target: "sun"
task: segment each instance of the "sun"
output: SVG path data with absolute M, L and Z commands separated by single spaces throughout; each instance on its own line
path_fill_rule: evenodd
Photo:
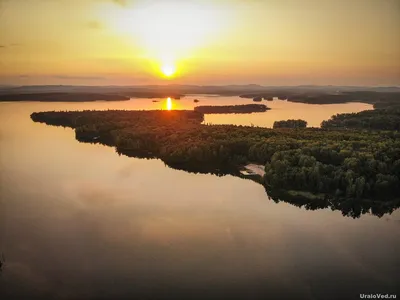
M 166 64 L 161 67 L 162 74 L 163 73 L 166 77 L 170 77 L 174 75 L 176 71 L 176 70 L 175 66 L 174 66 L 170 64 Z

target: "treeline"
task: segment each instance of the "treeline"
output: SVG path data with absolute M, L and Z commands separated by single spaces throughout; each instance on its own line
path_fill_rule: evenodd
M 338 114 L 333 116 L 328 120 L 321 123 L 321 128 L 343 128 L 358 129 L 381 130 L 400 130 L 400 105 L 377 104 L 378 107 L 385 107 L 378 109 L 372 110 L 368 110 L 357 113 L 350 113 Z
M 273 128 L 305 128 L 307 127 L 307 123 L 305 120 L 297 119 L 298 120 L 292 119 L 288 119 L 290 120 L 275 121 L 273 125 Z
M 280 100 L 284 100 L 288 99 L 288 94 L 290 95 L 293 93 L 292 92 L 284 90 L 280 91 L 281 90 L 276 91 L 272 90 L 270 91 L 256 92 L 244 94 L 243 94 L 238 97 L 245 98 L 252 98 L 253 100 L 256 99 L 259 101 L 264 100 L 262 99 L 272 101 L 273 99 L 273 97 L 277 97 Z
M 354 91 L 350 92 L 339 92 L 332 94 L 327 94 L 323 93 L 319 94 L 296 94 L 289 96 L 288 101 L 294 102 L 298 102 L 312 104 L 334 104 L 352 102 L 359 102 L 372 104 L 380 102 L 390 102 L 399 100 L 400 96 L 400 93 L 396 92 L 387 92 L 365 91 Z
M 197 111 L 84 111 L 82 112 L 54 112 L 34 113 L 31 117 L 35 121 L 75 128 L 76 138 L 81 141 L 94 142 L 115 146 L 118 153 L 140 157 L 159 158 L 172 167 L 195 172 L 209 172 L 218 174 L 235 173 L 238 167 L 249 162 L 265 165 L 266 174 L 264 180 L 265 185 L 273 194 L 282 191 L 295 191 L 298 196 L 308 192 L 318 197 L 336 209 L 348 204 L 363 201 L 376 203 L 389 209 L 397 205 L 400 197 L 400 132 L 394 131 L 383 132 L 351 130 L 329 130 L 312 128 L 304 129 L 273 129 L 228 125 L 201 125 L 204 115 Z M 310 202 L 315 201 L 312 197 L 307 200 L 297 200 Z
M 266 105 L 260 104 L 247 104 L 245 105 L 239 105 L 217 106 L 198 106 L 194 108 L 195 111 L 206 114 L 216 114 L 233 113 L 238 114 L 243 113 L 264 112 L 270 109 Z
M 335 104 L 353 102 L 359 102 L 372 104 L 379 103 L 399 102 L 400 98 L 400 92 L 364 91 L 340 91 L 340 87 L 339 90 L 335 92 L 334 91 L 314 90 L 309 90 L 303 91 L 294 89 L 257 92 L 240 95 L 243 98 L 259 98 L 268 99 L 273 97 L 277 97 L 281 100 L 287 100 L 292 102 L 296 102 L 312 104 Z

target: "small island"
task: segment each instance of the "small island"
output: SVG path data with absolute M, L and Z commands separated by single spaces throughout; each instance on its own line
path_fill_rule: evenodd
M 289 120 L 275 121 L 273 125 L 273 128 L 306 128 L 307 126 L 307 122 L 304 120 L 299 119 L 297 120 L 291 119 Z
M 194 108 L 195 111 L 206 114 L 242 114 L 260 112 L 264 112 L 270 109 L 266 105 L 260 104 L 246 104 L 244 105 L 240 105 L 218 106 L 198 106 Z

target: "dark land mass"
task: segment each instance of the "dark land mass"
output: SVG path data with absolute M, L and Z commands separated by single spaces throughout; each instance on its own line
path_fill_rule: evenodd
M 0 101 L 30 101 L 53 102 L 85 102 L 101 100 L 106 101 L 114 101 L 129 100 L 131 97 L 136 98 L 164 98 L 172 96 L 168 93 L 156 92 L 124 92 L 120 94 L 94 93 L 84 93 L 72 92 L 68 93 L 54 92 L 50 92 L 48 93 L 22 93 L 0 94 Z M 180 99 L 181 95 L 173 95 L 172 97 L 176 99 Z
M 400 104 L 380 103 L 381 104 L 375 105 L 376 109 L 372 110 L 368 110 L 357 113 L 348 113 L 338 114 L 333 116 L 328 120 L 322 122 L 321 127 L 324 128 L 350 129 L 348 128 L 357 129 L 388 130 L 400 130 Z
M 170 85 L 142 85 L 120 86 L 84 86 L 62 85 L 43 85 L 21 86 L 6 86 L 0 87 L 0 93 L 26 93 L 69 92 L 114 93 L 118 94 L 122 92 L 172 92 L 172 94 L 195 94 L 236 95 L 255 93 L 268 93 L 273 92 L 275 98 L 279 93 L 281 96 L 297 94 L 328 94 L 350 92 L 378 92 L 382 93 L 387 92 L 395 92 L 400 93 L 400 87 L 376 87 L 354 86 L 321 86 L 311 85 L 289 86 L 263 86 L 254 84 L 242 85 L 201 86 L 197 85 L 178 85 L 172 84 Z
M 30 116 L 34 121 L 54 125 L 74 128 L 77 141 L 99 143 L 115 147 L 119 154 L 144 158 L 158 158 L 171 167 L 192 172 L 211 173 L 219 175 L 231 174 L 240 177 L 239 169 L 248 162 L 265 165 L 265 177 L 254 177 L 254 180 L 264 185 L 268 194 L 276 201 L 284 201 L 309 209 L 329 208 L 342 211 L 345 216 L 358 217 L 363 213 L 371 212 L 379 217 L 398 208 L 400 204 L 400 131 L 345 130 L 308 128 L 300 129 L 271 129 L 254 127 L 227 125 L 202 125 L 205 116 L 197 111 L 85 111 L 81 112 L 46 112 L 34 113 Z
M 353 92 L 346 92 L 334 94 L 308 95 L 293 95 L 288 98 L 288 101 L 295 102 L 307 103 L 312 104 L 331 104 L 353 102 L 359 102 L 371 104 L 382 102 L 400 102 L 400 93 L 392 92 L 385 92 L 363 91 L 357 91 Z
M 8 101 L 11 95 L 42 94 L 48 94 L 57 93 L 70 94 L 74 93 L 81 94 L 91 94 L 114 95 L 137 98 L 164 98 L 168 97 L 179 99 L 189 94 L 199 94 L 229 96 L 239 96 L 245 98 L 255 99 L 257 101 L 263 99 L 270 100 L 274 97 L 285 100 L 296 102 L 315 104 L 325 104 L 355 102 L 360 102 L 373 104 L 381 102 L 400 102 L 400 87 L 362 87 L 340 86 L 263 86 L 252 84 L 248 85 L 203 86 L 189 85 L 172 85 L 118 86 L 32 86 L 0 87 L 0 91 L 1 99 Z M 14 96 L 22 98 L 25 96 Z
M 389 108 L 399 108 L 400 106 L 400 101 L 388 101 L 386 102 L 382 102 L 374 103 L 373 107 L 376 109 Z
M 194 108 L 195 111 L 206 114 L 225 114 L 227 113 L 242 114 L 258 112 L 264 112 L 270 109 L 266 105 L 260 104 L 247 104 L 245 105 L 241 105 L 219 106 L 198 106 Z
M 278 90 L 274 91 L 270 91 L 258 93 L 243 94 L 239 96 L 243 98 L 263 99 L 270 100 L 274 97 L 276 97 L 281 100 L 286 100 L 291 102 L 295 102 L 311 104 L 335 104 L 353 102 L 358 102 L 370 104 L 381 103 L 400 103 L 400 92 L 387 92 L 365 91 L 339 92 L 331 93 L 320 91 L 314 91 L 300 92 L 297 90 L 286 91 L 288 90 Z
M 129 100 L 130 98 L 126 96 L 109 94 L 82 93 L 32 93 L 28 94 L 8 94 L 0 95 L 0 101 L 30 101 L 53 102 L 73 102 L 96 101 L 100 100 L 107 101 L 114 101 Z
M 304 120 L 299 119 L 295 120 L 296 119 L 291 119 L 289 120 L 275 121 L 273 125 L 273 128 L 306 128 L 307 126 L 307 122 Z

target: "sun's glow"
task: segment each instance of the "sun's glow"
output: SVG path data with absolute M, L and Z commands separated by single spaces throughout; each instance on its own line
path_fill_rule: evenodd
M 170 97 L 168 97 L 167 100 L 166 106 L 167 110 L 170 110 L 168 111 L 172 110 L 172 101 Z
M 187 1 L 169 0 L 161 1 L 135 1 L 135 5 L 124 7 L 111 15 L 111 11 L 107 11 L 107 17 L 110 21 L 115 32 L 123 35 L 134 42 L 140 53 L 140 57 L 148 60 L 155 67 L 150 72 L 169 78 L 173 75 L 177 76 L 177 65 L 189 57 L 191 57 L 201 48 L 212 42 L 219 34 L 225 19 L 223 15 L 224 10 L 212 1 L 208 0 L 197 3 Z M 181 65 L 179 68 L 181 74 Z
M 163 73 L 166 77 L 170 77 L 174 75 L 176 71 L 176 69 L 174 65 L 170 64 L 166 64 L 161 67 L 162 74 Z

